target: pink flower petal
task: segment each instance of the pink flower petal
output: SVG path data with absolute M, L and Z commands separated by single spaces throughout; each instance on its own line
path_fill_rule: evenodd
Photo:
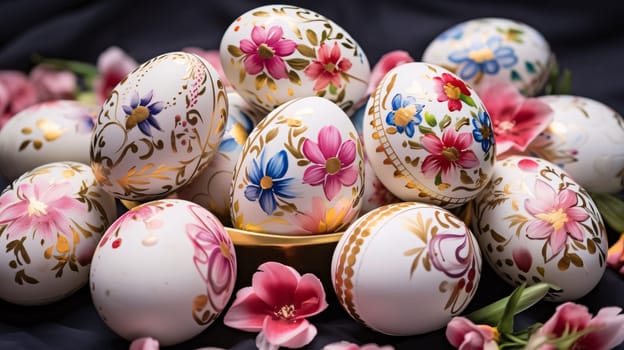
M 578 207 L 567 208 L 566 214 L 568 217 L 568 219 L 577 222 L 582 222 L 588 219 L 589 215 L 585 209 Z
M 310 78 L 312 80 L 317 80 L 317 79 L 325 70 L 323 66 L 320 62 L 313 62 L 304 69 L 304 74 Z M 317 89 L 315 88 L 315 90 L 319 90 Z
M 600 309 L 596 316 L 589 322 L 588 327 L 595 327 L 595 330 L 579 340 L 586 349 L 603 350 L 614 349 L 624 341 L 624 315 L 620 314 L 623 310 L 619 307 L 605 307 Z M 580 344 L 578 348 L 582 348 Z
M 275 262 L 266 262 L 258 267 L 259 272 L 254 273 L 252 280 L 252 286 L 258 297 L 266 303 L 270 307 L 279 307 L 293 303 L 294 293 L 298 283 L 300 276 L 292 267 Z
M 252 30 L 251 34 L 251 38 L 256 45 L 257 46 L 258 46 L 266 42 L 267 37 L 267 33 L 264 27 L 255 25 Z
M 283 39 L 271 45 L 272 47 L 275 51 L 275 55 L 282 57 L 288 56 L 294 53 L 296 49 L 297 45 L 298 44 L 294 41 L 286 39 Z
M 342 145 L 336 157 L 342 162 L 343 166 L 347 166 L 351 165 L 354 161 L 356 156 L 356 143 L 352 140 L 346 140 Z
M 342 187 L 340 178 L 337 173 L 333 175 L 327 175 L 323 187 L 326 198 L 330 201 L 334 199 L 336 195 L 340 192 L 341 188 Z
M 330 50 L 327 45 L 326 43 L 322 43 L 319 48 L 317 52 L 317 60 L 322 64 L 329 63 L 330 61 Z
M 257 332 L 262 330 L 265 318 L 270 318 L 273 314 L 273 310 L 256 295 L 252 287 L 246 287 L 241 289 L 237 292 L 235 300 L 226 313 L 224 317 L 224 324 L 229 327 L 250 332 Z
M 325 166 L 326 159 L 318 145 L 314 142 L 309 139 L 306 139 L 303 144 L 302 149 L 304 156 L 314 163 L 320 165 Z
M 358 170 L 353 166 L 349 166 L 351 167 L 344 168 L 342 169 L 336 174 L 338 178 L 343 186 L 351 186 L 356 182 L 359 175 L 359 174 Z
M 270 46 L 274 48 L 274 44 L 278 42 L 281 38 L 283 35 L 283 30 L 280 26 L 276 25 L 271 27 L 270 27 L 266 36 L 266 38 L 265 43 Z
M 297 310 L 296 318 L 299 319 L 305 318 L 316 315 L 328 307 L 325 297 L 326 296 L 321 282 L 314 274 L 307 273 L 302 276 L 296 289 L 294 295 L 295 298 L 294 303 Z
M 583 242 L 585 237 L 585 232 L 581 225 L 578 222 L 570 220 L 569 221 L 565 223 L 564 228 L 565 230 L 570 236 L 578 241 Z
M 467 151 L 460 152 L 460 157 L 457 161 L 457 162 L 461 167 L 465 169 L 469 169 L 475 167 L 479 165 L 479 161 L 477 157 L 473 151 L 469 150 Z
M 327 174 L 326 170 L 324 165 L 310 165 L 304 170 L 303 181 L 304 183 L 309 184 L 313 186 L 319 185 L 324 182 Z
M 558 206 L 562 208 L 569 208 L 574 207 L 576 206 L 578 201 L 576 192 L 569 189 L 564 189 L 559 192 L 558 196 L 559 204 Z
M 275 320 L 271 318 L 267 318 L 264 323 L 263 330 L 267 341 L 272 344 L 290 348 L 300 348 L 310 343 L 316 335 L 317 333 L 316 327 L 304 319 L 296 322 L 280 320 Z
M 342 58 L 338 64 L 337 65 L 338 69 L 343 72 L 345 72 L 349 70 L 352 66 L 352 64 L 350 60 L 346 58 Z
M 334 44 L 332 47 L 330 54 L 329 61 L 332 63 L 337 63 L 341 56 L 340 47 L 339 47 L 337 42 L 334 42 Z
M 489 80 L 484 82 L 477 87 L 479 96 L 484 104 L 491 117 L 498 121 L 507 121 L 512 120 L 512 117 L 518 107 L 525 99 L 513 84 Z
M 567 327 L 568 330 L 582 330 L 586 328 L 591 319 L 591 314 L 589 314 L 587 307 L 570 302 L 566 302 L 558 306 L 553 316 L 539 329 L 538 333 L 545 335 L 553 335 L 558 336 L 563 334 Z
M 429 153 L 434 154 L 440 154 L 444 146 L 444 145 L 441 141 L 436 135 L 432 134 L 428 134 L 422 137 L 421 138 L 421 142 L 423 146 Z
M 325 71 L 324 70 L 316 80 L 316 82 L 313 88 L 314 91 L 317 91 L 325 89 L 329 84 L 331 80 L 331 74 L 329 74 Z
M 552 225 L 540 219 L 535 219 L 537 220 L 530 221 L 528 225 L 526 230 L 528 238 L 533 239 L 546 239 L 551 236 L 553 230 Z
M 339 130 L 333 125 L 323 127 L 318 134 L 318 145 L 320 149 L 323 154 L 325 159 L 336 157 L 340 148 L 342 143 L 342 139 Z
M 247 39 L 242 39 L 239 44 L 240 50 L 244 52 L 245 54 L 250 55 L 257 55 L 257 52 L 258 46 L 251 41 Z
M 274 56 L 265 60 L 265 63 L 268 71 L 271 76 L 276 79 L 286 79 L 288 78 L 286 65 L 282 59 L 278 56 Z
M 423 174 L 429 177 L 436 175 L 439 170 L 440 170 L 441 166 L 440 162 L 438 158 L 431 155 L 427 156 L 423 162 L 421 167 Z
M 158 340 L 155 339 L 150 337 L 142 337 L 144 338 L 139 338 L 134 340 L 130 345 L 129 350 L 159 350 L 159 344 Z
M 246 72 L 251 75 L 254 75 L 259 73 L 263 70 L 264 66 L 264 61 L 259 55 L 255 54 L 251 54 L 246 57 L 243 62 L 245 67 Z
M 556 230 L 551 234 L 549 239 L 549 243 L 552 249 L 552 253 L 551 256 L 554 256 L 558 254 L 564 247 L 567 241 L 567 232 L 562 228 L 557 230 Z

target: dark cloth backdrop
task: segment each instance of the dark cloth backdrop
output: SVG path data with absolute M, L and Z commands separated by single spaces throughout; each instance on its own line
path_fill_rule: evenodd
M 314 1 L 282 1 L 276 2 L 294 4 L 319 12 L 342 26 L 362 47 L 372 65 L 386 52 L 397 49 L 407 50 L 418 61 L 429 42 L 446 28 L 465 20 L 481 17 L 503 17 L 518 20 L 531 25 L 545 36 L 558 58 L 559 64 L 573 72 L 572 93 L 598 100 L 624 113 L 624 83 L 622 71 L 624 60 L 624 27 L 621 20 L 624 7 L 620 2 L 608 0 L 580 1 L 520 1 L 508 2 L 493 0 L 454 1 L 434 0 L 374 0 L 352 1 L 318 0 Z M 224 30 L 237 16 L 257 6 L 270 3 L 254 0 L 205 1 L 112 0 L 2 0 L 0 4 L 0 69 L 20 69 L 26 71 L 32 67 L 31 54 L 90 62 L 94 63 L 101 52 L 111 45 L 120 46 L 140 63 L 159 54 L 191 46 L 217 50 Z M 51 305 L 36 307 L 21 307 L 0 301 L 0 349 L 125 349 L 130 343 L 117 337 L 100 319 L 92 305 L 87 287 L 72 296 Z M 319 334 L 307 348 L 317 349 L 331 342 L 345 340 L 361 344 L 371 342 L 394 345 L 398 349 L 450 349 L 444 335 L 444 329 L 424 335 L 408 337 L 390 337 L 369 330 L 352 320 L 338 305 L 332 290 L 327 290 L 330 308 L 310 320 L 318 327 Z M 191 349 L 208 346 L 238 349 L 253 349 L 255 335 L 230 329 L 219 319 L 208 329 L 189 341 L 179 345 L 174 349 Z M 624 279 L 612 270 L 608 269 L 603 279 L 591 293 L 578 301 L 595 313 L 601 307 L 612 305 L 624 306 Z M 477 295 L 467 310 L 472 310 L 506 295 L 512 290 L 485 265 Z M 541 302 L 538 306 L 519 315 L 516 319 L 518 326 L 547 321 L 557 304 Z M 421 304 L 427 300 L 413 300 Z

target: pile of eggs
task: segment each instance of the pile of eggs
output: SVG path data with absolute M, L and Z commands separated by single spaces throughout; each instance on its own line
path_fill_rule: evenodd
M 219 316 L 232 296 L 237 275 L 236 251 L 225 227 L 260 233 L 310 235 L 344 231 L 328 264 L 336 297 L 350 316 L 377 331 L 394 335 L 415 335 L 438 329 L 464 310 L 477 291 L 483 258 L 509 284 L 548 282 L 560 287 L 547 295 L 553 301 L 572 300 L 587 294 L 599 281 L 605 268 L 606 232 L 601 216 L 587 191 L 616 192 L 624 188 L 624 155 L 618 147 L 603 147 L 597 136 L 619 145 L 624 139 L 624 125 L 615 111 L 597 101 L 581 97 L 559 95 L 539 97 L 553 109 L 553 122 L 523 153 L 497 160 L 492 120 L 475 88 L 490 81 L 508 81 L 528 97 L 542 91 L 553 60 L 548 44 L 537 31 L 519 22 L 490 18 L 467 21 L 445 31 L 428 46 L 420 62 L 405 63 L 388 71 L 370 96 L 365 95 L 372 70 L 361 46 L 343 29 L 319 13 L 293 6 L 265 5 L 242 14 L 225 30 L 220 49 L 224 78 L 207 61 L 189 52 L 167 52 L 142 64 L 119 83 L 97 111 L 73 101 L 56 101 L 28 108 L 10 120 L 0 132 L 0 163 L 12 165 L 0 170 L 11 183 L 0 196 L 0 273 L 8 283 L 0 288 L 0 298 L 16 304 L 45 304 L 61 299 L 88 283 L 96 310 L 111 329 L 128 340 L 150 335 L 165 345 L 180 343 L 201 332 Z M 135 204 L 118 218 L 114 200 Z M 597 123 L 605 132 L 595 133 Z

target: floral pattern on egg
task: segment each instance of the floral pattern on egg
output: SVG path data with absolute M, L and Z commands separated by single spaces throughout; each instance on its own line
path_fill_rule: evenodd
M 512 156 L 496 165 L 495 173 L 490 183 L 473 203 L 473 227 L 480 245 L 491 266 L 501 277 L 511 284 L 547 282 L 558 286 L 562 290 L 551 290 L 546 298 L 553 300 L 570 300 L 578 298 L 589 292 L 600 279 L 605 268 L 607 244 L 606 230 L 599 212 L 588 193 L 556 165 L 539 158 Z
M 244 99 L 254 108 L 266 114 L 284 102 L 298 97 L 317 96 L 327 98 L 340 106 L 343 110 L 348 111 L 365 93 L 370 73 L 369 63 L 358 44 L 341 28 L 330 20 L 312 11 L 294 6 L 267 5 L 248 11 L 235 20 L 226 31 L 221 42 L 221 59 L 225 73 Z
M 472 88 L 443 68 L 425 63 L 415 62 L 396 67 L 387 74 L 367 103 L 363 130 L 366 152 L 377 176 L 388 190 L 404 201 L 423 201 L 451 208 L 462 204 L 475 197 L 488 181 L 495 158 L 495 142 L 490 117 Z
M 554 60 L 548 44 L 543 36 L 533 28 L 523 23 L 503 18 L 481 18 L 467 21 L 456 25 L 446 30 L 433 40 L 425 50 L 422 61 L 442 66 L 456 74 L 465 81 L 477 86 L 488 80 L 494 79 L 507 81 L 513 84 L 525 95 L 534 96 L 544 87 Z

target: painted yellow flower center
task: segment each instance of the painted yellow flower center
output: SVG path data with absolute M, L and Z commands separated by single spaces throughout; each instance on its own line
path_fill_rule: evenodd
M 492 60 L 495 57 L 493 53 L 489 48 L 485 47 L 483 47 L 483 48 L 469 52 L 468 57 L 477 63 L 483 63 L 483 62 Z
M 480 128 L 479 127 L 479 132 L 480 131 L 483 138 L 483 139 L 487 139 L 491 137 L 491 129 L 484 126 Z
M 220 242 L 219 248 L 220 248 L 221 253 L 225 258 L 230 259 L 231 259 L 232 256 L 229 248 L 225 242 Z
M 272 178 L 268 176 L 263 176 L 260 181 L 260 185 L 261 189 L 265 190 L 270 189 L 272 188 L 273 184 Z
M 395 125 L 404 127 L 405 126 L 413 119 L 413 117 L 416 113 L 416 106 L 414 105 L 408 105 L 408 106 L 401 108 L 398 109 L 395 113 Z
M 47 204 L 36 199 L 31 199 L 33 200 L 29 200 L 29 204 L 27 210 L 29 216 L 33 216 L 33 215 L 37 216 L 46 215 L 47 213 Z
M 285 305 L 280 308 L 276 311 L 274 313 L 275 316 L 281 319 L 286 320 L 290 320 L 294 318 L 296 314 L 296 310 L 294 305 L 292 304 L 288 304 L 290 305 Z
M 139 106 L 135 108 L 134 108 L 129 118 L 130 119 L 134 121 L 134 125 L 141 123 L 143 121 L 148 118 L 150 114 L 149 109 L 145 106 Z
M 561 229 L 568 221 L 568 217 L 566 212 L 561 208 L 547 213 L 537 214 L 536 217 L 549 223 L 552 225 L 555 231 Z
M 333 63 L 328 63 L 324 65 L 324 69 L 328 72 L 333 73 L 335 69 L 335 64 Z
M 459 87 L 455 86 L 450 83 L 446 83 L 443 88 L 444 92 L 449 99 L 457 100 L 460 98 L 461 94 L 461 90 Z
M 260 58 L 265 59 L 271 58 L 273 57 L 275 53 L 274 50 L 265 44 L 263 42 L 258 48 L 258 56 L 259 54 Z
M 452 162 L 458 160 L 460 156 L 459 151 L 454 147 L 444 147 L 441 153 L 446 159 Z
M 341 162 L 338 158 L 334 157 L 327 159 L 325 165 L 325 169 L 328 174 L 332 175 L 336 173 L 340 170 L 341 166 Z

